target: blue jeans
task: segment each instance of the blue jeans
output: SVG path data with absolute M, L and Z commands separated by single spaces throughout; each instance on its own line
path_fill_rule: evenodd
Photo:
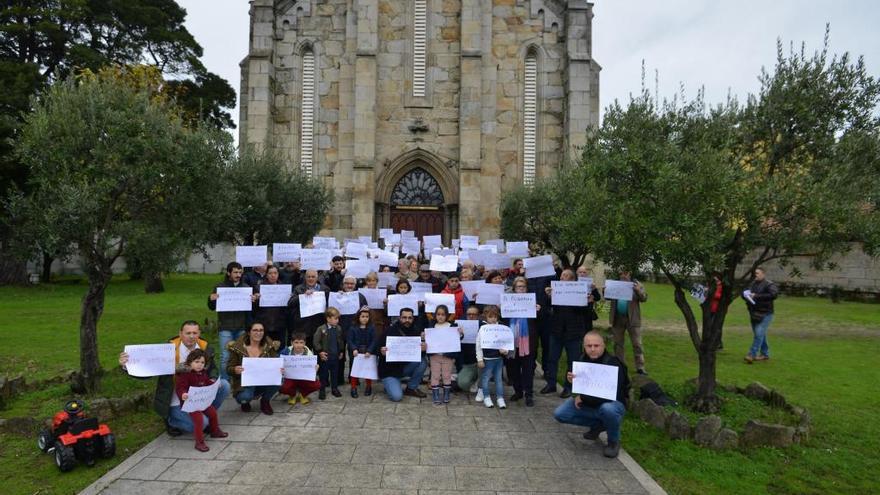
M 550 351 L 547 361 L 547 365 L 544 369 L 544 376 L 548 385 L 556 386 L 559 363 L 564 348 L 567 356 L 567 366 L 566 371 L 572 371 L 572 364 L 575 359 L 579 358 L 583 350 L 583 343 L 582 339 L 563 340 L 563 338 L 554 335 L 550 337 Z M 571 391 L 571 385 L 567 380 L 563 382 L 563 390 Z
M 243 387 L 235 396 L 235 400 L 240 404 L 248 403 L 256 397 L 258 396 L 262 399 L 269 400 L 279 391 L 280 386 L 276 386 L 255 386 Z
M 167 420 L 170 426 L 181 430 L 185 432 L 193 432 L 194 426 L 191 418 L 188 413 L 182 411 L 180 405 L 170 407 L 168 419 Z M 212 404 L 218 411 L 226 397 L 230 394 L 230 385 L 226 380 L 220 379 L 220 385 L 215 399 Z M 204 425 L 210 424 L 206 416 L 203 420 Z
M 412 390 L 417 389 L 425 372 L 427 366 L 427 362 L 424 358 L 419 362 L 415 362 L 407 363 L 403 371 L 403 375 L 409 378 L 406 388 Z M 402 382 L 400 378 L 394 377 L 386 377 L 381 379 L 386 393 L 391 401 L 398 402 L 402 400 L 403 394 Z
M 554 418 L 561 423 L 578 425 L 593 429 L 600 426 L 605 426 L 609 443 L 616 443 L 620 441 L 620 429 L 625 411 L 624 405 L 618 401 L 611 401 L 603 403 L 597 408 L 582 406 L 578 409 L 575 405 L 575 398 L 573 397 L 558 406 L 554 412 Z
M 244 329 L 239 329 L 235 330 L 219 330 L 219 342 L 221 350 L 220 369 L 220 377 L 228 381 L 229 377 L 226 369 L 229 356 L 229 352 L 227 348 L 227 344 L 239 338 L 244 333 Z
M 504 388 L 502 376 L 503 362 L 502 358 L 490 359 L 484 360 L 485 366 L 483 369 L 481 379 L 481 387 L 484 397 L 490 397 L 489 386 L 490 378 L 494 376 L 496 392 L 496 398 L 504 398 Z
M 749 353 L 750 356 L 758 356 L 759 354 L 764 356 L 769 357 L 769 347 L 767 343 L 767 333 L 769 326 L 773 319 L 774 314 L 769 312 L 763 319 L 758 322 L 752 321 L 751 323 L 754 336 L 752 344 Z

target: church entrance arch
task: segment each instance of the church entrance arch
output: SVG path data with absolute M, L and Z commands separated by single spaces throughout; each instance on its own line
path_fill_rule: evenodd
M 457 183 L 448 166 L 428 153 L 417 150 L 403 155 L 389 165 L 379 178 L 376 202 L 376 233 L 381 228 L 391 228 L 396 231 L 412 230 L 418 238 L 428 235 L 441 235 L 445 245 L 450 245 L 452 237 L 456 236 L 458 228 L 457 193 Z

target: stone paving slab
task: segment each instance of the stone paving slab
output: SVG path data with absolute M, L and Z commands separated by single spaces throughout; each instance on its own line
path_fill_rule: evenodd
M 222 427 L 231 434 L 225 439 L 206 439 L 211 451 L 203 453 L 194 449 L 191 434 L 173 438 L 163 434 L 84 490 L 83 495 L 139 494 L 150 495 L 288 495 L 430 495 L 623 494 L 661 494 L 665 493 L 624 450 L 616 460 L 601 456 L 605 438 L 595 443 L 582 439 L 583 428 L 558 424 L 552 417 L 553 410 L 562 400 L 555 396 L 537 396 L 535 408 L 526 408 L 522 401 L 508 404 L 508 409 L 488 408 L 473 401 L 473 394 L 457 393 L 450 405 L 434 406 L 429 400 L 406 397 L 399 403 L 391 403 L 377 383 L 372 397 L 349 398 L 348 386 L 341 387 L 344 396 L 290 407 L 283 396 L 273 400 L 274 415 L 268 416 L 256 412 L 242 413 L 233 400 L 226 400 L 219 414 Z

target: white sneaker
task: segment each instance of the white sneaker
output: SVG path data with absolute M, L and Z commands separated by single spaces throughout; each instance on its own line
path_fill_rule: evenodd
M 474 393 L 481 389 L 479 387 L 478 382 L 477 384 L 476 382 L 472 384 L 469 390 L 470 393 Z
M 499 409 L 506 409 L 506 403 L 504 399 L 500 397 L 497 400 L 497 402 Z
M 476 393 L 475 400 L 476 402 L 480 402 L 483 401 L 484 397 L 482 389 L 478 389 Z
M 492 408 L 493 406 L 493 404 L 492 400 L 490 396 L 486 396 L 483 401 L 484 405 L 488 408 Z

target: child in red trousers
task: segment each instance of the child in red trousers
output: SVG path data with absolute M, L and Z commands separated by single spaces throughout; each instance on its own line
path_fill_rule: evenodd
M 176 376 L 175 390 L 183 405 L 188 398 L 189 387 L 200 387 L 213 385 L 214 380 L 210 378 L 205 368 L 206 364 L 206 353 L 201 349 L 195 349 L 188 354 L 185 364 L 188 371 L 179 372 Z M 203 413 L 209 419 L 209 430 L 211 438 L 226 438 L 228 434 L 220 429 L 217 412 L 213 405 L 209 405 L 204 411 L 189 412 L 194 426 L 195 449 L 204 452 L 210 450 L 204 439 Z

